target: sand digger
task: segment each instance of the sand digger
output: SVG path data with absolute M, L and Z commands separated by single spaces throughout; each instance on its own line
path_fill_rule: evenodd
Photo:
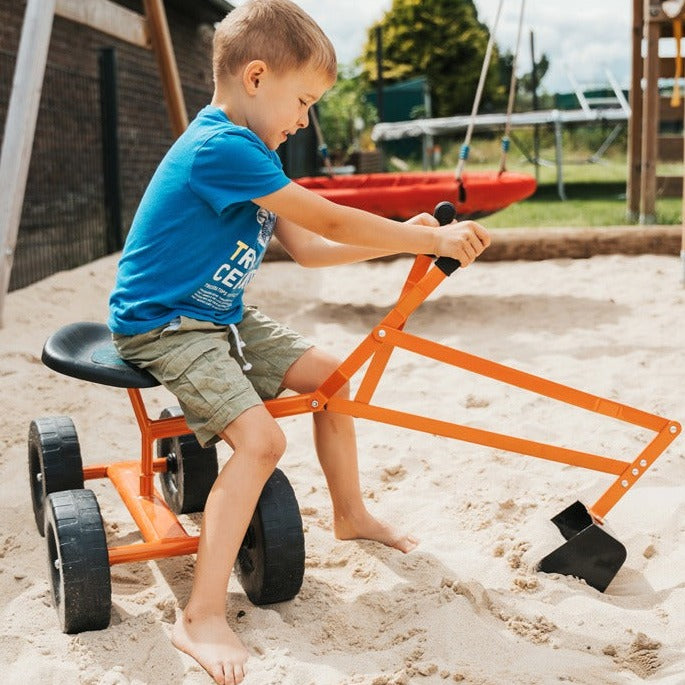
M 266 406 L 275 418 L 320 411 L 331 411 L 605 473 L 611 477 L 607 490 L 590 507 L 575 501 L 552 519 L 566 541 L 539 561 L 539 571 L 576 576 L 597 590 L 604 592 L 626 559 L 626 548 L 605 530 L 604 520 L 608 512 L 635 484 L 682 430 L 679 423 L 609 400 L 407 333 L 403 329 L 409 317 L 459 264 L 456 260 L 417 256 L 395 306 L 316 391 L 267 401 Z M 74 425 L 69 417 L 38 418 L 31 423 L 29 434 L 29 473 L 34 514 L 39 532 L 45 536 L 52 595 L 63 631 L 70 633 L 106 628 L 111 611 L 111 565 L 195 553 L 199 538 L 186 532 L 178 516 L 202 509 L 219 467 L 215 448 L 200 448 L 177 407 L 166 408 L 158 419 L 149 418 L 141 391 L 159 384 L 153 377 L 118 358 L 107 327 L 97 323 L 76 323 L 61 328 L 46 341 L 42 362 L 61 374 L 105 385 L 126 388 L 141 435 L 141 454 L 134 460 L 84 466 Z M 625 461 L 525 439 L 383 407 L 371 401 L 395 347 L 654 432 L 654 436 L 639 453 Z M 258 605 L 286 601 L 298 594 L 304 575 L 304 536 L 297 499 L 285 475 L 277 469 L 264 488 L 236 561 L 236 573 L 249 599 Z M 87 479 L 110 479 L 138 527 L 142 541 L 108 545 L 99 505 L 93 492 L 83 486 Z M 353 399 L 338 398 L 335 393 L 369 362 Z M 454 219 L 454 206 L 441 202 L 434 213 L 443 226 Z M 155 486 L 156 474 L 160 480 L 161 494 Z

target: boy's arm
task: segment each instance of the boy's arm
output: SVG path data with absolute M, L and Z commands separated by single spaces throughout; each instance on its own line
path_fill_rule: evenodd
M 254 199 L 255 203 L 291 222 L 336 243 L 379 249 L 388 253 L 407 252 L 414 254 L 433 254 L 458 259 L 463 267 L 468 266 L 490 243 L 490 238 L 486 230 L 477 223 L 469 221 L 449 225 L 438 230 L 431 226 L 397 222 L 355 208 L 338 205 L 292 182 L 283 188 L 269 195 Z
M 282 246 L 295 262 L 305 267 L 322 267 L 359 262 L 393 254 L 394 252 L 380 248 L 366 247 L 333 242 L 294 223 L 282 217 L 278 217 L 275 234 Z M 438 221 L 430 214 L 424 213 L 410 219 L 407 223 L 434 227 L 438 227 Z

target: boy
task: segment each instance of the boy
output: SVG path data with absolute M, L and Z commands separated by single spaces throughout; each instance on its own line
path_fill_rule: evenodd
M 335 83 L 337 66 L 333 47 L 315 22 L 290 0 L 250 0 L 230 13 L 216 29 L 213 62 L 215 89 L 211 105 L 205 107 L 164 157 L 141 201 L 124 249 L 110 303 L 110 324 L 120 355 L 153 373 L 177 397 L 189 425 L 203 446 L 223 438 L 234 451 L 211 490 L 205 507 L 191 597 L 173 629 L 172 644 L 195 659 L 219 685 L 233 685 L 243 681 L 248 653 L 226 622 L 225 598 L 229 576 L 260 492 L 285 449 L 284 434 L 261 402 L 286 388 L 299 392 L 311 392 L 337 368 L 339 361 L 242 303 L 243 289 L 252 278 L 273 232 L 296 262 L 309 267 L 356 262 L 396 252 L 425 253 L 454 257 L 467 267 L 490 243 L 487 231 L 469 221 L 436 230 L 437 222 L 426 213 L 404 224 L 331 203 L 287 179 L 274 150 L 291 135 L 308 125 L 308 110 Z M 366 509 L 360 493 L 354 426 L 351 418 L 322 411 L 313 415 L 315 447 L 331 493 L 336 538 L 343 539 L 369 538 L 408 553 L 418 541 L 373 517 Z

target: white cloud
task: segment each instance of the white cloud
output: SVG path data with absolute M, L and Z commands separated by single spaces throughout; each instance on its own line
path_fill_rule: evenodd
M 530 31 L 534 31 L 536 55 L 546 53 L 550 60 L 550 69 L 542 85 L 549 92 L 570 91 L 572 87 L 566 72 L 566 64 L 579 84 L 607 84 L 605 69 L 609 68 L 621 85 L 627 87 L 630 79 L 630 31 L 632 7 L 628 0 L 572 0 L 527 0 L 519 59 L 520 71 L 530 71 Z M 334 43 L 340 63 L 350 63 L 361 54 L 366 38 L 367 29 L 391 7 L 392 0 L 294 0 L 318 22 Z M 503 49 L 515 49 L 521 0 L 504 0 L 499 25 L 495 35 L 498 45 Z M 499 0 L 475 0 L 480 20 L 492 27 Z
M 534 33 L 536 58 L 545 53 L 550 60 L 550 69 L 542 85 L 549 92 L 572 90 L 572 86 L 566 72 L 567 67 L 579 84 L 608 84 L 605 68 L 610 70 L 622 86 L 629 86 L 630 65 L 632 5 L 626 0 L 574 0 L 570 2 L 550 2 L 546 0 L 526 0 L 519 62 L 522 70 L 530 71 L 530 30 Z M 504 2 L 495 39 L 501 47 L 513 50 L 515 46 L 521 2 L 508 1 Z M 499 0 L 475 0 L 481 21 L 491 26 L 495 18 Z
M 361 55 L 367 36 L 367 30 L 382 17 L 385 11 L 391 7 L 392 0 L 332 0 L 295 0 L 301 7 L 313 17 L 333 42 L 340 64 L 348 64 Z

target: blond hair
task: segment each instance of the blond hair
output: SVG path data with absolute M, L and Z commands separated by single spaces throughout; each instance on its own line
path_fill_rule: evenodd
M 250 61 L 260 59 L 279 74 L 310 64 L 314 69 L 324 71 L 333 82 L 337 76 L 337 62 L 334 48 L 328 38 L 312 18 L 291 0 L 249 0 L 228 14 L 217 26 L 213 42 L 213 70 L 215 83 L 229 74 L 233 75 Z

